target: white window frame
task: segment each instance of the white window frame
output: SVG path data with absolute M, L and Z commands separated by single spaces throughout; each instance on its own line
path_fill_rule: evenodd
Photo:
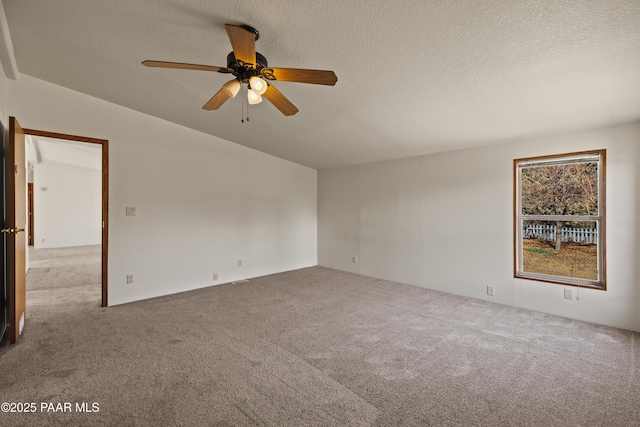
M 606 252 L 605 248 L 606 242 L 605 225 L 606 201 L 605 195 L 606 185 L 606 149 L 518 159 L 514 159 L 514 277 L 558 284 L 585 287 L 601 290 L 606 290 Z M 523 271 L 523 223 L 530 220 L 547 221 L 595 221 L 598 234 L 597 252 L 598 274 L 597 280 L 592 280 L 528 272 Z M 556 165 L 585 162 L 598 162 L 598 214 L 590 216 L 554 215 L 522 215 L 522 168 L 536 166 Z

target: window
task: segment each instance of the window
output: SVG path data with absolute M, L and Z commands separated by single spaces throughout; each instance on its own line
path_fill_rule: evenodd
M 606 290 L 605 232 L 605 150 L 592 151 L 514 160 L 515 196 L 515 231 L 515 277 Z

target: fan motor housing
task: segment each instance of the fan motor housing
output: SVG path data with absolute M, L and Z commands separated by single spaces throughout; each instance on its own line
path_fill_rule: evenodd
M 234 52 L 230 52 L 227 57 L 227 67 L 233 71 L 230 72 L 242 82 L 247 82 L 252 76 L 260 76 L 263 69 L 267 67 L 267 61 L 264 56 L 257 52 L 256 53 L 256 64 L 246 64 L 239 61 L 235 58 Z
M 240 67 L 236 58 L 233 51 L 227 55 L 227 67 L 235 70 Z M 256 69 L 258 70 L 262 68 L 266 68 L 268 65 L 267 59 L 263 55 L 256 51 Z

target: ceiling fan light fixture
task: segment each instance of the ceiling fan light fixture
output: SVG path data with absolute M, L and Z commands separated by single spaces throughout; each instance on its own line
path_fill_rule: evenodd
M 268 87 L 268 85 L 266 81 L 261 78 L 256 76 L 252 76 L 251 78 L 250 76 L 249 83 L 251 88 L 255 93 L 259 95 L 263 95 L 266 91 Z
M 223 85 L 224 89 L 231 98 L 235 98 L 235 97 L 239 91 L 241 86 L 241 83 L 236 79 L 229 81 Z
M 247 103 L 254 105 L 262 102 L 262 96 L 285 116 L 290 116 L 298 113 L 298 108 L 279 91 L 271 82 L 278 81 L 334 86 L 337 81 L 337 77 L 333 71 L 289 68 L 268 68 L 267 58 L 255 50 L 255 42 L 259 36 L 258 31 L 251 26 L 243 25 L 225 24 L 225 29 L 233 50 L 227 56 L 227 67 L 177 62 L 146 60 L 141 64 L 148 67 L 206 71 L 234 75 L 234 79 L 224 84 L 202 108 L 208 111 L 217 110 L 228 100 L 236 97 L 241 90 L 244 98 L 244 86 L 247 85 Z M 243 111 L 246 101 L 242 100 Z
M 258 104 L 262 102 L 262 97 L 252 89 L 248 89 L 247 92 L 248 102 L 251 106 L 252 105 Z

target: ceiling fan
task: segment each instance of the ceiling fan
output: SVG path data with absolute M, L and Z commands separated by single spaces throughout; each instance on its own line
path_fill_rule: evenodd
M 233 49 L 227 56 L 227 67 L 222 67 L 205 65 L 149 60 L 142 61 L 143 65 L 150 67 L 185 69 L 216 72 L 226 74 L 232 74 L 235 78 L 225 83 L 219 91 L 202 107 L 206 110 L 215 110 L 219 108 L 230 98 L 234 98 L 243 86 L 247 85 L 247 96 L 248 104 L 257 104 L 261 102 L 263 97 L 269 101 L 281 112 L 286 116 L 295 115 L 299 109 L 269 82 L 280 81 L 327 85 L 332 86 L 336 84 L 338 78 L 333 71 L 268 67 L 267 59 L 255 50 L 255 42 L 259 37 L 259 32 L 251 26 L 224 24 Z

